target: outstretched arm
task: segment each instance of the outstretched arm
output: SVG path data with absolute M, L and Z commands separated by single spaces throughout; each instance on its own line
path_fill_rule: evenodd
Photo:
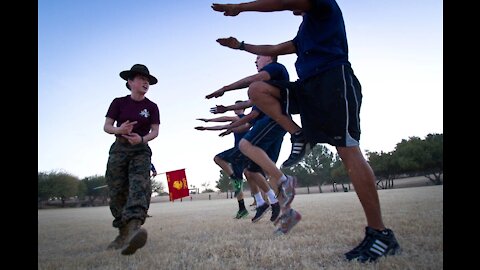
M 203 131 L 206 130 L 221 130 L 228 129 L 229 127 L 229 125 L 219 125 L 217 126 L 206 127 L 202 126 L 193 127 L 197 130 Z
M 231 132 L 236 130 L 237 128 L 245 125 L 249 125 L 249 122 L 259 116 L 259 112 L 256 110 L 252 110 L 249 114 L 232 123 L 226 128 L 227 130 L 218 135 L 220 136 L 224 136 L 231 133 Z
M 275 45 L 256 45 L 243 43 L 238 41 L 235 37 L 230 37 L 228 38 L 220 38 L 216 40 L 220 45 L 234 49 L 240 49 L 251 53 L 257 55 L 271 56 L 275 56 L 296 53 L 296 48 L 294 44 L 291 40 Z
M 268 12 L 288 10 L 297 10 L 306 11 L 311 8 L 311 4 L 309 0 L 256 0 L 258 1 L 247 2 L 236 4 L 217 4 L 215 3 L 211 6 L 214 11 L 222 12 L 226 16 L 236 16 L 242 12 L 251 11 L 264 12 Z
M 258 117 L 259 113 L 257 110 L 252 110 L 252 112 L 236 121 L 235 121 L 228 125 L 229 126 L 228 129 L 231 129 L 242 126 L 243 125 L 249 123 L 249 122 L 257 117 Z
M 220 125 L 208 127 L 201 126 L 193 127 L 197 130 L 202 130 L 200 131 L 209 130 L 223 130 L 227 129 L 230 130 L 234 129 L 233 131 L 237 132 L 238 131 L 244 131 L 249 129 L 250 127 L 249 121 L 245 121 L 239 122 L 241 119 L 237 120 L 232 122 L 232 123 L 224 125 Z M 243 117 L 246 118 L 247 118 L 247 116 Z
M 226 111 L 243 109 L 254 106 L 253 105 L 253 103 L 251 100 L 248 100 L 241 102 L 231 105 L 228 106 L 218 105 L 216 107 L 212 107 L 210 110 L 210 112 L 215 114 L 222 113 L 226 112 Z
M 218 90 L 206 96 L 206 100 L 214 97 L 216 98 L 222 96 L 225 92 L 233 90 L 242 89 L 248 87 L 252 82 L 259 81 L 263 81 L 270 80 L 270 77 L 271 78 L 269 73 L 265 71 L 260 71 L 259 73 L 246 77 L 226 86 L 224 86 Z
M 209 118 L 199 118 L 195 119 L 198 120 L 206 122 L 222 122 L 235 121 L 239 119 L 239 117 L 237 116 L 223 116 L 221 117 L 213 118 L 207 119 Z

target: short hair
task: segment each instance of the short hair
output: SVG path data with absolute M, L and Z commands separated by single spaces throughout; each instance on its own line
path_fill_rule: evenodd
M 278 56 L 271 56 L 272 62 L 277 62 L 278 58 Z

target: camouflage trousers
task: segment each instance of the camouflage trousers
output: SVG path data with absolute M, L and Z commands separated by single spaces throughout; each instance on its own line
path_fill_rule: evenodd
M 141 144 L 133 145 L 117 141 L 112 144 L 109 151 L 109 155 L 105 177 L 109 189 L 109 193 L 110 203 L 109 201 L 110 210 L 114 218 L 112 223 L 113 227 L 118 228 L 123 227 L 129 220 L 133 218 L 141 220 L 143 225 L 145 221 L 150 202 L 151 189 L 150 170 L 152 152 L 148 144 Z

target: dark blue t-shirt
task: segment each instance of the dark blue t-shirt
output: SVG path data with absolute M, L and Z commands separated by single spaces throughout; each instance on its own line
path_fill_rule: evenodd
M 270 76 L 270 80 L 289 81 L 289 74 L 285 66 L 277 62 L 272 62 L 262 68 L 260 71 L 264 71 L 268 72 Z M 255 122 L 263 118 L 264 117 L 268 117 L 268 115 L 264 114 L 256 105 L 252 106 L 252 111 L 255 110 L 259 112 L 260 114 L 255 118 L 251 121 L 251 125 L 253 126 Z
M 295 63 L 297 74 L 300 80 L 304 80 L 312 76 L 320 73 L 332 67 L 344 64 L 350 66 L 348 58 L 348 48 L 345 27 L 342 13 L 338 5 L 335 0 L 311 0 L 313 8 L 304 15 L 296 37 L 292 40 L 296 48 L 297 59 Z
M 263 67 L 260 71 L 264 71 L 268 72 L 270 76 L 270 80 L 284 80 L 288 81 L 289 79 L 289 74 L 285 66 L 277 62 L 272 62 Z
M 244 135 L 248 133 L 248 130 L 244 132 L 235 133 L 234 131 L 234 136 L 235 142 L 234 146 L 237 147 L 238 147 L 238 145 L 240 141 L 243 137 Z M 244 117 L 245 115 L 243 114 L 239 114 L 241 115 L 238 115 L 240 119 Z

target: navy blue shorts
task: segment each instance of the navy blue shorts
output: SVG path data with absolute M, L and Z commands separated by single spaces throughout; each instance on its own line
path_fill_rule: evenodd
M 285 130 L 268 116 L 264 116 L 256 122 L 251 129 L 242 139 L 249 141 L 253 145 L 258 147 L 265 151 L 265 152 L 274 163 L 278 160 L 284 136 L 287 132 Z M 263 170 L 254 162 L 249 159 L 246 165 L 247 169 L 252 172 L 263 172 Z
M 234 173 L 234 177 L 237 179 L 243 179 L 243 171 L 246 165 L 247 159 L 241 152 L 238 148 L 239 147 L 234 147 L 215 155 L 222 159 L 229 163 L 230 163 Z
M 282 108 L 292 114 L 300 114 L 302 129 L 308 142 L 313 144 L 320 143 L 327 143 L 333 146 L 347 147 L 348 146 L 358 146 L 360 139 L 360 110 L 362 99 L 362 93 L 360 83 L 349 66 L 342 65 L 330 69 L 306 80 L 293 82 L 283 81 L 265 81 L 268 83 L 280 89 L 282 100 Z

